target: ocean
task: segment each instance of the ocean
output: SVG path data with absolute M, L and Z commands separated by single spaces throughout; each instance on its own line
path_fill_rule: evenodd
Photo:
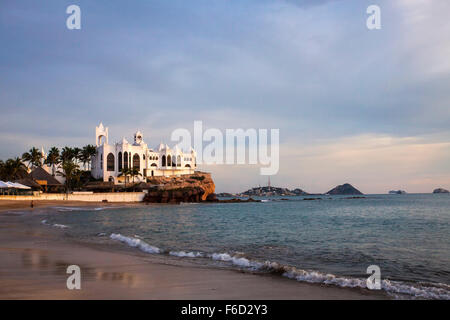
M 189 260 L 201 265 L 225 268 L 236 268 L 257 273 L 272 272 L 293 280 L 346 287 L 366 287 L 367 269 L 371 264 L 380 267 L 382 289 L 394 298 L 403 299 L 450 299 L 450 194 L 406 194 L 402 195 L 367 195 L 363 198 L 354 198 L 343 196 L 317 196 L 320 200 L 304 200 L 305 197 L 269 198 L 260 198 L 264 202 L 250 203 L 204 203 L 172 205 L 161 205 L 157 204 L 106 208 L 56 207 L 57 213 L 44 216 L 42 224 L 62 228 L 67 236 L 82 241 L 100 242 L 123 246 L 131 250 L 140 250 L 148 254 L 163 257 L 168 261 Z

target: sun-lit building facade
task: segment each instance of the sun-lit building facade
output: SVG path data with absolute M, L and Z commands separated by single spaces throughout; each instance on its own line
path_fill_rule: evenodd
M 108 129 L 101 124 L 96 128 L 95 134 L 97 153 L 92 159 L 91 168 L 91 173 L 94 178 L 117 183 L 121 183 L 125 182 L 125 175 L 121 173 L 124 168 L 137 168 L 140 175 L 134 177 L 134 181 L 144 181 L 154 176 L 174 176 L 188 174 L 193 174 L 196 168 L 196 152 L 192 148 L 187 151 L 183 151 L 176 146 L 171 148 L 166 144 L 161 143 L 155 148 L 151 148 L 144 142 L 142 132 L 138 131 L 134 134 L 134 139 L 133 143 L 129 143 L 124 137 L 121 141 L 114 144 L 109 144 Z

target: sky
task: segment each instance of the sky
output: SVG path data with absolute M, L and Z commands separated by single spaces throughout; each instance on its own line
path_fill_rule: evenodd
M 32 147 L 79 146 L 95 143 L 95 126 L 101 122 L 109 128 L 110 142 L 128 139 L 139 129 L 150 146 L 157 146 L 162 140 L 172 146 L 170 135 L 177 127 L 192 130 L 195 120 L 201 120 L 205 128 L 280 129 L 280 170 L 270 179 L 273 186 L 300 188 L 308 192 L 325 192 L 346 181 L 365 193 L 381 193 L 401 189 L 411 193 L 429 192 L 438 187 L 450 189 L 450 24 L 448 17 L 450 2 L 446 0 L 347 1 L 279 0 L 170 0 L 152 1 L 87 0 L 23 1 L 1 0 L 0 8 L 0 160 L 18 156 Z M 201 165 L 202 170 L 212 172 L 217 192 L 239 192 L 255 186 L 267 184 L 267 176 L 260 176 L 259 165 Z M 66 8 L 73 3 L 81 7 L 81 30 L 68 30 Z M 366 8 L 373 3 L 381 7 L 381 30 L 368 30 Z

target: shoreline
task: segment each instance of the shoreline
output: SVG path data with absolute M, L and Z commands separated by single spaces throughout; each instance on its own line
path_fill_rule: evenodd
M 317 284 L 302 283 L 272 274 L 258 274 L 236 270 L 194 265 L 186 263 L 175 264 L 163 257 L 155 256 L 124 246 L 119 243 L 114 245 L 77 242 L 65 236 L 63 230 L 48 227 L 39 223 L 42 214 L 48 214 L 47 208 L 53 206 L 82 206 L 79 202 L 62 203 L 51 201 L 38 205 L 32 210 L 28 207 L 12 207 L 7 204 L 0 205 L 0 259 L 2 263 L 0 267 L 0 299 L 195 299 L 357 299 L 391 299 L 386 293 L 354 288 L 342 288 Z M 66 267 L 73 264 L 80 266 L 82 275 L 81 290 L 67 290 L 66 285 Z M 87 207 L 119 206 L 119 204 L 99 203 L 83 203 Z M 25 211 L 14 210 L 27 208 Z

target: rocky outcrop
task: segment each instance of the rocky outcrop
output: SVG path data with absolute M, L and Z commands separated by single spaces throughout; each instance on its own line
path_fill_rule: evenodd
M 406 194 L 406 191 L 402 190 L 393 190 L 389 191 L 389 194 Z
M 214 193 L 215 189 L 215 185 L 211 177 L 211 174 L 198 171 L 191 175 L 187 175 L 171 177 L 154 177 L 148 180 L 144 187 L 141 183 L 140 187 L 144 190 L 148 190 L 144 198 L 143 202 L 156 203 L 171 203 L 190 202 L 215 201 L 216 198 Z
M 326 193 L 326 194 L 331 195 L 364 195 L 361 192 L 348 183 L 345 183 L 345 184 L 337 186 Z
M 269 186 L 266 186 L 262 187 L 256 187 L 248 190 L 237 195 L 240 196 L 293 196 L 308 195 L 310 194 L 306 192 L 299 188 L 293 189 L 295 190 L 291 190 L 287 188 L 282 188 Z
M 433 193 L 450 193 L 448 190 L 442 188 L 438 188 L 434 190 Z

